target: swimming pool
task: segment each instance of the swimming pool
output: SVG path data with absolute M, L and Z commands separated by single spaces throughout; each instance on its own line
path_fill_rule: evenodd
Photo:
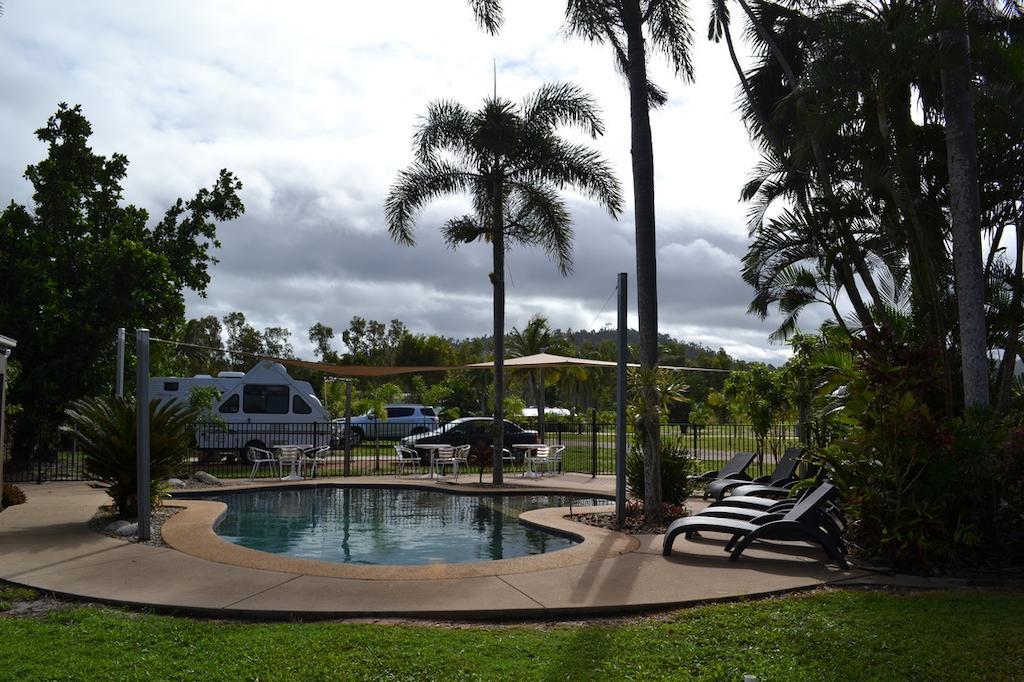
M 225 540 L 260 551 L 338 563 L 408 565 L 475 562 L 540 554 L 568 548 L 577 542 L 572 538 L 525 525 L 516 520 L 520 513 L 537 508 L 612 504 L 607 499 L 578 495 L 554 494 L 522 494 L 482 495 L 458 494 L 413 488 L 351 487 L 294 488 L 227 493 L 205 498 L 224 502 L 228 509 L 215 530 Z

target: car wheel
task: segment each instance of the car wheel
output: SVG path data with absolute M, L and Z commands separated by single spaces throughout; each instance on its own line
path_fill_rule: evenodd
M 354 448 L 360 444 L 364 440 L 365 436 L 362 430 L 358 428 L 353 428 L 351 435 L 349 439 L 350 446 Z

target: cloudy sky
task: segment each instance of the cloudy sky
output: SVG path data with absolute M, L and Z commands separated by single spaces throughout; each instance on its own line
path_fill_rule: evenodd
M 411 0 L 306 2 L 296 5 L 242 1 L 151 3 L 7 0 L 0 24 L 0 126 L 4 136 L 0 165 L 0 200 L 28 201 L 30 192 L 22 171 L 46 152 L 32 136 L 61 101 L 81 104 L 94 129 L 93 148 L 101 154 L 124 153 L 131 162 L 124 196 L 158 216 L 174 200 L 212 182 L 220 168 L 232 169 L 244 183 L 245 216 L 219 229 L 223 244 L 206 299 L 187 296 L 190 317 L 242 310 L 254 324 L 289 326 L 298 355 L 311 355 L 305 331 L 317 320 L 343 330 L 353 315 L 383 320 L 399 317 L 414 331 L 456 337 L 487 335 L 491 329 L 488 246 L 476 244 L 450 252 L 439 239 L 438 225 L 468 208 L 459 197 L 434 204 L 418 218 L 416 249 L 392 244 L 383 225 L 383 199 L 397 172 L 411 161 L 410 140 L 414 125 L 430 100 L 453 99 L 475 108 L 492 89 L 492 60 L 497 63 L 499 95 L 518 100 L 546 81 L 574 81 L 596 97 L 608 131 L 595 145 L 607 156 L 630 195 L 628 98 L 607 49 L 561 36 L 562 0 L 506 0 L 506 28 L 497 39 L 477 30 L 466 0 Z M 756 158 L 736 112 L 736 83 L 724 46 L 705 41 L 706 2 L 694 2 L 696 84 L 674 80 L 659 58 L 652 61 L 654 79 L 670 93 L 670 104 L 652 115 L 655 149 L 661 331 L 750 359 L 780 360 L 787 353 L 766 340 L 773 325 L 744 314 L 752 293 L 737 274 L 747 239 L 739 190 Z M 636 325 L 632 204 L 617 221 L 571 193 L 567 197 L 575 219 L 575 273 L 566 279 L 538 249 L 516 249 L 508 257 L 507 325 L 522 327 L 534 313 L 543 313 L 555 327 L 581 329 L 613 324 L 615 273 L 630 272 L 632 326 Z M 806 325 L 812 328 L 821 318 L 808 315 Z

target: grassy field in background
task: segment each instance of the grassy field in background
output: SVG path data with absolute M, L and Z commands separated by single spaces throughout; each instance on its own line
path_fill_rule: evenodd
M 567 680 L 674 679 L 740 680 L 747 673 L 761 680 L 1007 680 L 1024 678 L 1024 594 L 957 592 L 898 595 L 870 592 L 832 591 L 760 601 L 693 608 L 662 617 L 578 625 L 463 627 L 329 623 L 257 623 L 213 622 L 68 605 L 41 616 L 0 617 L 0 680 L 71 679 L 170 680 L 447 679 Z M 6 599 L 0 589 L 0 610 Z

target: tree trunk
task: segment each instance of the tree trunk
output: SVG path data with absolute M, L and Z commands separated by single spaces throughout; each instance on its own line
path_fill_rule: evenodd
M 493 269 L 492 277 L 493 291 L 493 328 L 495 349 L 494 370 L 494 417 L 492 431 L 493 457 L 492 455 L 493 483 L 499 485 L 503 483 L 503 474 L 504 396 L 505 388 L 504 365 L 505 342 L 504 333 L 505 290 L 504 281 L 504 232 L 503 228 L 504 208 L 502 179 L 495 179 L 492 197 L 493 204 L 492 229 Z
M 965 407 L 986 407 L 990 404 L 988 363 L 984 300 L 985 291 L 982 267 L 980 228 L 980 204 L 973 97 L 971 91 L 969 62 L 970 50 L 962 0 L 944 0 L 942 7 L 955 23 L 940 31 L 940 36 L 954 53 L 956 62 L 941 71 L 944 116 L 946 123 L 947 157 L 951 206 L 954 269 L 959 322 Z
M 633 176 L 636 254 L 636 270 L 639 328 L 639 361 L 642 368 L 652 369 L 657 366 L 658 352 L 657 247 L 656 243 L 653 147 L 650 123 L 648 83 L 641 10 L 639 0 L 623 0 L 621 4 L 622 20 L 627 37 L 628 81 L 630 95 L 632 172 Z M 646 516 L 660 516 L 661 505 L 660 455 L 656 387 L 644 380 L 641 390 L 644 394 L 643 402 L 647 407 L 642 415 L 645 437 L 642 447 L 644 455 L 644 506 Z M 655 376 L 652 372 L 642 372 L 641 376 Z
M 1024 272 L 1022 272 L 1022 260 L 1024 260 L 1024 206 L 1023 206 L 1016 227 L 1016 238 L 1017 242 L 1015 267 L 1013 276 L 1011 305 L 1010 309 L 1011 319 L 1008 329 L 1004 352 L 999 371 L 997 402 L 996 406 L 998 410 L 1004 411 L 1008 409 L 1011 395 L 1017 354 L 1020 349 L 1020 343 L 1022 320 L 1024 313 L 1024 300 Z

